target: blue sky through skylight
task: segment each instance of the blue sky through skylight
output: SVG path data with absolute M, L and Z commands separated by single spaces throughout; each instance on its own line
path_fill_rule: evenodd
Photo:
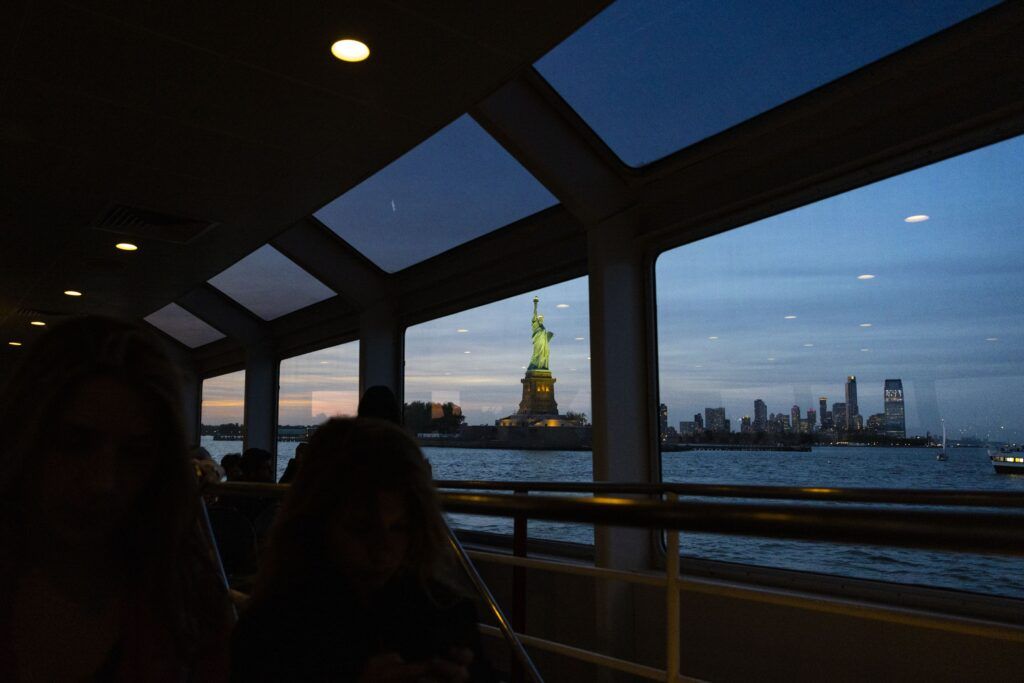
M 998 3 L 991 0 L 940 0 L 918 1 L 869 0 L 769 2 L 765 0 L 618 0 L 535 64 L 538 70 L 626 164 L 639 167 L 722 131 L 952 25 Z
M 270 245 L 264 245 L 210 280 L 212 285 L 265 320 L 270 320 L 334 296 L 335 292 L 315 278 Z
M 556 204 L 556 199 L 468 115 L 463 115 L 430 138 L 313 215 L 386 272 L 395 272 Z

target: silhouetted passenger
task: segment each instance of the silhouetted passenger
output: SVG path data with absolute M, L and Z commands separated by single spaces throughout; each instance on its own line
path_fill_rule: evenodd
M 222 467 L 213 460 L 209 452 L 204 447 L 199 446 L 191 448 L 189 453 L 195 472 L 201 488 L 206 485 L 220 483 L 225 477 L 225 473 Z
M 297 444 L 294 456 L 289 461 L 286 466 L 285 470 L 282 474 L 279 483 L 286 484 L 290 484 L 294 479 L 297 473 L 298 468 L 301 464 L 303 458 L 308 445 L 305 441 Z
M 437 681 L 490 680 L 494 677 L 480 653 L 475 606 L 441 581 L 446 564 L 446 532 L 429 472 L 417 446 L 402 429 L 381 421 L 331 419 L 312 436 L 308 452 L 281 509 L 250 606 L 240 620 L 232 641 L 233 681 Z
M 273 457 L 270 452 L 259 448 L 249 448 L 241 456 L 240 465 L 245 481 L 260 483 L 275 483 L 275 474 L 273 468 Z
M 401 424 L 401 413 L 396 396 L 387 386 L 377 385 L 368 388 L 364 393 L 359 403 L 357 411 L 359 417 L 380 419 L 396 424 Z
M 222 469 L 224 470 L 227 481 L 236 482 L 244 480 L 244 475 L 241 468 L 241 454 L 237 453 L 230 453 L 223 456 L 220 462 Z
M 198 493 L 195 473 L 187 453 L 176 371 L 151 335 L 136 326 L 106 318 L 89 317 L 62 323 L 35 341 L 0 398 L 0 584 L 0 681 L 144 681 L 219 680 L 227 676 L 226 650 L 228 619 L 227 593 L 216 577 L 212 557 L 197 531 Z

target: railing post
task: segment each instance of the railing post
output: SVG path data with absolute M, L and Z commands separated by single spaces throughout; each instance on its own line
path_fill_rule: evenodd
M 512 626 L 517 633 L 525 633 L 526 627 L 526 571 L 524 567 L 513 567 L 512 586 L 513 590 L 512 613 Z M 528 518 L 522 514 L 514 517 L 513 542 L 513 555 L 517 557 L 527 557 L 528 526 Z M 518 661 L 513 657 L 511 669 L 513 683 L 520 683 L 523 679 L 523 673 Z M 528 489 L 518 488 L 514 489 L 515 495 L 528 495 Z
M 680 670 L 680 600 L 679 577 L 680 566 L 679 547 L 679 531 L 675 529 L 666 529 L 666 673 L 666 680 L 672 682 L 677 681 Z M 674 493 L 666 493 L 666 502 L 675 503 L 679 497 Z

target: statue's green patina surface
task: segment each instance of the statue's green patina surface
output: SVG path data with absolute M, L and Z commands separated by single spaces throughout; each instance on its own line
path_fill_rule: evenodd
M 533 351 L 528 370 L 538 370 L 549 371 L 549 364 L 550 352 L 549 343 L 554 334 L 551 332 L 547 331 L 543 323 L 543 315 L 539 315 L 537 309 L 539 298 L 535 296 L 533 300 L 534 306 L 534 311 L 532 321 L 532 333 Z

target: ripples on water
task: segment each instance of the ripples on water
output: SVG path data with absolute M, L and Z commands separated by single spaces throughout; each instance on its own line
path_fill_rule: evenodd
M 948 461 L 937 462 L 932 449 L 900 449 L 841 447 L 821 447 L 809 452 L 705 451 L 664 453 L 662 468 L 665 482 L 749 484 L 785 486 L 872 487 L 963 490 L 974 489 L 1024 492 L 1024 476 L 996 475 L 984 449 L 951 449 Z M 1024 559 L 815 542 L 785 541 L 685 532 L 681 538 L 681 554 L 716 560 L 1024 598 Z M 428 447 L 424 449 L 438 479 L 463 479 L 582 482 L 592 480 L 591 452 L 527 451 Z M 533 521 L 529 523 L 529 536 L 590 544 L 594 539 L 591 525 Z M 512 520 L 472 515 L 450 515 L 454 527 L 511 534 Z M 203 444 L 216 456 L 240 450 L 239 442 L 214 442 L 206 437 Z M 284 468 L 296 444 L 279 443 L 279 475 Z

